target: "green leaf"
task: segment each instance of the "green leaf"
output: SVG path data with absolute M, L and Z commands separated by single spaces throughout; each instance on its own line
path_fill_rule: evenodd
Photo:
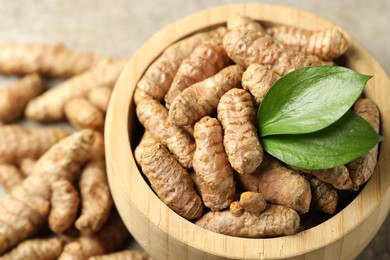
M 363 75 L 345 67 L 333 66 L 312 66 L 302 68 L 294 71 L 277 80 L 267 93 L 264 98 L 258 110 L 258 127 L 261 136 L 280 134 L 298 134 L 314 132 L 324 128 L 335 122 L 350 109 L 353 104 L 361 94 L 367 81 L 372 76 Z
M 346 114 L 333 124 L 326 128 L 316 132 L 303 134 L 291 135 L 275 135 L 267 136 L 262 139 L 263 147 L 269 154 L 290 165 L 306 169 L 326 169 L 345 164 L 365 154 L 379 142 L 382 140 L 382 137 L 363 119 L 350 110 Z

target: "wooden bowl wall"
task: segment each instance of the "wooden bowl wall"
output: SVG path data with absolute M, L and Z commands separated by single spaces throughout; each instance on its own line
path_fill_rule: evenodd
M 119 78 L 113 93 L 107 117 L 105 130 L 106 138 L 106 155 L 109 181 L 115 203 L 121 216 L 130 232 L 142 247 L 157 259 L 278 259 L 283 258 L 306 259 L 349 259 L 358 255 L 366 246 L 381 226 L 389 211 L 390 205 L 390 161 L 388 156 L 390 151 L 390 81 L 384 70 L 372 56 L 358 42 L 345 32 L 350 42 L 350 47 L 344 58 L 345 65 L 364 74 L 375 75 L 369 81 L 365 90 L 366 96 L 375 101 L 381 112 L 381 133 L 385 138 L 380 147 L 379 158 L 375 173 L 361 192 L 347 207 L 327 221 L 319 225 L 295 235 L 276 238 L 260 239 L 250 239 L 234 237 L 218 234 L 201 228 L 179 216 L 167 207 L 153 192 L 139 172 L 133 154 L 137 138 L 143 131 L 136 122 L 133 94 L 136 84 L 150 63 L 169 45 L 177 40 L 196 32 L 225 23 L 228 16 L 235 12 L 266 22 L 315 29 L 337 26 L 326 20 L 313 14 L 296 9 L 282 6 L 263 4 L 237 4 L 217 7 L 200 12 L 173 23 L 156 34 L 133 56 Z

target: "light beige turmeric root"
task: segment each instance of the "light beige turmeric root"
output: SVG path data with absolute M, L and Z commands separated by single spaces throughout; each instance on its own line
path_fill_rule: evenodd
M 140 103 L 143 100 L 148 99 L 152 99 L 154 98 L 139 88 L 136 88 L 134 91 L 134 101 L 136 105 Z
M 126 240 L 130 237 L 130 233 L 127 230 L 124 224 L 118 214 L 114 211 L 107 222 L 97 234 L 90 236 L 81 236 L 76 240 L 66 244 L 62 253 L 58 259 L 61 260 L 88 259 L 93 256 L 107 254 L 112 252 L 116 250 L 121 247 Z
M 135 150 L 135 157 L 143 172 L 150 182 L 152 188 L 163 202 L 174 211 L 186 219 L 195 219 L 201 216 L 203 209 L 203 204 L 200 197 L 196 193 L 192 180 L 188 173 L 162 144 L 155 142 L 149 138 L 143 138 Z
M 69 131 L 67 129 L 60 127 L 23 127 L 19 125 L 5 125 L 0 127 L 0 163 L 13 163 L 17 164 L 26 158 L 37 159 L 54 144 L 63 138 L 69 135 Z
M 246 211 L 251 213 L 257 215 L 264 211 L 267 205 L 265 200 L 262 194 L 257 192 L 246 191 L 241 194 L 240 197 L 239 201 L 235 201 L 230 204 L 230 213 L 237 217 L 240 216 Z
M 94 145 L 94 132 L 90 130 L 84 130 L 75 133 L 52 146 L 36 163 L 33 173 L 11 191 L 0 204 L 0 254 L 17 243 L 29 237 L 39 231 L 42 226 L 47 222 L 51 195 L 51 186 L 54 182 L 64 180 L 72 182 L 77 178 L 81 167 L 91 156 L 91 149 Z
M 221 98 L 217 108 L 219 121 L 220 121 L 224 131 L 223 142 L 229 161 L 233 168 L 240 174 L 252 174 L 260 164 L 261 164 L 264 152 L 259 140 L 256 129 L 254 125 L 256 115 L 251 96 L 246 90 L 236 88 L 229 91 L 225 94 Z
M 160 101 L 164 98 L 171 84 L 180 65 L 184 59 L 190 55 L 194 48 L 206 40 L 213 38 L 221 38 L 227 30 L 223 26 L 207 32 L 201 32 L 185 38 L 168 47 L 164 51 L 148 68 L 138 83 L 136 92 L 141 93 L 134 96 L 136 105 L 145 97 L 150 97 Z
M 29 158 L 25 158 L 20 161 L 19 166 L 21 171 L 24 175 L 25 176 L 30 176 L 32 173 L 33 172 L 36 161 L 35 159 Z
M 11 164 L 0 164 L 0 183 L 7 192 L 10 192 L 13 188 L 21 183 L 24 179 L 24 174 L 15 166 Z
M 372 175 L 375 169 L 377 163 L 378 151 L 378 143 L 366 154 L 359 158 L 347 164 L 346 166 L 348 169 L 355 189 L 358 189 L 358 187 L 368 181 Z M 380 117 L 379 110 L 375 103 L 371 100 L 366 98 L 362 98 L 355 103 L 353 107 L 353 111 L 364 119 L 374 128 L 377 133 L 379 133 L 380 127 Z
M 265 95 L 271 87 L 276 80 L 281 77 L 266 67 L 260 64 L 250 64 L 243 74 L 241 83 L 243 88 L 251 93 L 254 100 L 255 107 L 258 107 L 262 101 Z
M 63 249 L 63 243 L 60 238 L 56 237 L 52 238 L 36 238 L 24 241 L 19 244 L 13 249 L 9 252 L 0 257 L 0 259 L 5 260 L 26 260 L 24 259 L 33 260 L 56 260 L 61 253 Z
M 49 201 L 46 199 L 39 196 L 35 195 L 33 188 L 28 185 L 23 185 L 24 183 L 15 187 L 5 198 L 0 205 L 0 210 L 1 214 L 0 219 L 0 253 L 1 253 L 37 232 L 39 228 L 45 224 L 49 210 Z M 36 185 L 32 186 L 35 188 L 40 187 L 42 181 L 39 179 Z
M 100 86 L 102 87 L 95 88 L 90 91 L 88 95 L 88 100 L 94 105 L 99 108 L 102 112 L 106 113 L 108 108 L 108 106 L 111 96 L 112 92 L 112 88 L 105 86 Z
M 199 120 L 195 125 L 194 135 L 196 143 L 196 148 L 193 161 L 193 167 L 199 183 L 201 194 L 205 206 L 214 211 L 225 209 L 232 203 L 235 193 L 235 184 L 233 174 L 233 169 L 229 163 L 223 144 L 223 137 L 222 128 L 217 119 L 207 116 Z
M 326 28 L 319 30 L 307 30 L 302 28 L 298 28 L 283 26 L 273 27 L 267 28 L 266 33 L 274 37 L 283 43 L 305 54 L 315 55 L 324 60 L 332 60 L 344 54 L 348 48 L 348 41 L 341 31 L 334 28 Z
M 4 210 L 0 207 L 2 214 L 0 217 L 1 233 L 7 234 L 5 239 L 3 235 L 0 238 L 0 242 L 1 254 L 7 249 L 16 244 L 25 238 L 31 236 L 35 231 L 34 227 L 30 220 L 25 218 L 21 218 L 16 215 Z M 11 223 L 13 224 L 8 224 L 8 222 Z
M 317 178 L 321 181 L 330 184 L 334 187 L 340 190 L 352 190 L 353 188 L 353 183 L 350 177 L 350 174 L 346 166 L 343 165 L 332 168 L 323 170 L 310 170 L 293 167 L 290 168 L 309 174 L 316 177 Z
M 209 115 L 216 110 L 220 99 L 226 92 L 233 88 L 240 87 L 240 84 L 243 71 L 243 67 L 236 65 L 232 65 L 223 69 L 213 76 L 208 78 L 203 81 L 194 84 L 187 88 L 179 95 L 175 98 L 170 107 L 169 113 L 169 117 L 172 122 L 178 125 L 192 125 L 204 116 Z
M 64 110 L 65 115 L 71 125 L 80 130 L 83 129 L 90 129 L 98 131 L 103 131 L 104 126 L 105 114 L 101 111 L 88 100 L 83 97 L 78 97 L 70 100 L 65 103 Z
M 223 234 L 233 236 L 253 238 L 273 237 L 277 236 L 290 235 L 297 233 L 300 226 L 300 217 L 294 210 L 287 207 L 276 205 L 267 205 L 266 209 L 258 215 L 245 211 L 239 216 L 235 216 L 228 210 L 217 212 L 208 212 L 195 222 L 199 226 L 212 231 Z
M 217 39 L 209 40 L 196 47 L 189 57 L 185 59 L 181 64 L 165 97 L 165 104 L 168 109 L 174 98 L 180 94 L 186 88 L 215 74 L 230 63 L 230 60 L 222 46 L 222 37 Z
M 235 13 L 229 17 L 227 21 L 227 29 L 230 30 L 237 28 L 244 28 L 250 30 L 252 30 L 265 33 L 265 31 L 262 25 L 256 21 L 246 16 L 242 15 L 238 13 Z
M 81 197 L 81 213 L 75 223 L 76 228 L 82 232 L 82 234 L 93 234 L 100 230 L 101 228 L 106 222 L 109 217 L 113 204 L 107 178 L 105 164 L 104 160 L 90 160 L 84 168 L 80 175 L 79 186 Z
M 7 123 L 11 123 L 16 121 L 22 117 L 25 109 L 29 101 L 41 94 L 45 89 L 44 84 L 42 80 L 38 74 L 32 74 L 24 77 L 20 80 L 13 84 L 5 88 L 0 88 L 0 121 Z
M 79 206 L 80 202 L 79 194 L 73 185 L 73 184 L 66 180 L 61 180 L 55 182 L 51 184 L 51 188 L 52 192 L 50 202 L 51 207 L 49 216 L 48 217 L 48 223 L 49 227 L 52 231 L 56 233 L 60 233 L 66 230 L 72 226 L 77 216 Z
M 95 132 L 91 130 L 82 130 L 76 132 L 52 146 L 36 163 L 34 169 L 33 176 L 38 176 L 43 178 L 47 182 L 51 184 L 59 180 L 67 180 L 72 182 L 78 178 L 80 173 L 79 172 L 80 167 L 88 160 L 90 160 L 92 155 L 91 151 L 95 145 L 96 137 Z
M 273 37 L 260 32 L 243 28 L 237 28 L 231 30 L 226 33 L 223 39 L 223 43 L 225 50 L 228 55 L 236 64 L 247 67 L 251 64 L 259 63 L 269 68 L 276 73 L 282 76 L 289 72 L 305 66 L 322 65 L 328 65 L 333 63 L 323 61 L 315 55 L 306 55 L 287 47 Z
M 195 149 L 195 144 L 193 139 L 180 127 L 174 124 L 168 120 L 168 110 L 160 103 L 153 99 L 146 99 L 139 103 L 136 108 L 136 112 L 139 120 L 145 128 L 153 137 L 157 141 L 165 145 L 183 167 L 188 168 L 192 167 L 192 161 Z
M 141 161 L 141 156 L 143 152 L 143 148 L 148 146 L 152 146 L 158 143 L 151 135 L 147 130 L 145 130 L 141 138 L 140 143 L 136 146 L 137 152 L 134 152 L 134 157 L 136 161 L 137 162 Z
M 55 77 L 67 77 L 76 75 L 90 68 L 95 63 L 98 58 L 91 54 L 72 50 L 69 49 L 60 44 L 54 44 L 22 43 L 11 42 L 7 43 L 0 43 L 0 71 L 7 74 L 22 74 L 37 73 Z
M 335 188 L 329 184 L 325 183 L 314 177 L 309 178 L 312 194 L 312 207 L 319 211 L 324 212 L 331 215 L 335 214 L 337 208 L 338 202 L 338 194 Z
M 111 60 L 103 60 L 91 68 L 84 72 L 69 79 L 50 89 L 41 95 L 30 101 L 25 111 L 25 116 L 29 119 L 39 121 L 52 121 L 65 119 L 64 108 L 65 103 L 69 100 L 76 97 L 86 97 L 92 89 L 102 86 L 113 86 L 122 70 L 126 64 L 128 60 L 116 59 Z
M 253 214 L 259 214 L 266 209 L 266 202 L 263 195 L 260 193 L 256 192 L 246 191 L 246 192 L 241 193 L 239 203 L 242 209 L 249 212 Z
M 311 195 L 310 184 L 304 177 L 290 169 L 282 166 L 280 162 L 269 157 L 265 157 L 262 163 L 255 172 L 249 175 L 248 174 L 244 175 L 240 174 L 237 177 L 243 189 L 250 191 L 259 192 L 263 195 L 265 200 L 273 204 L 281 205 L 289 207 L 300 213 L 305 213 L 309 211 L 311 199 Z
M 146 252 L 138 250 L 124 250 L 122 251 L 121 251 L 109 254 L 97 256 L 90 257 L 88 260 L 152 260 L 152 257 L 147 254 Z

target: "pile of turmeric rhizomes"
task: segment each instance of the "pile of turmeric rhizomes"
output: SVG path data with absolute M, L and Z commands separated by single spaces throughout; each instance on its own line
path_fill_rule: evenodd
M 276 80 L 290 72 L 306 66 L 334 65 L 336 59 L 344 54 L 348 48 L 348 42 L 343 33 L 333 27 L 316 31 L 280 26 L 265 27 L 257 21 L 236 13 L 228 19 L 227 25 L 191 35 L 167 47 L 164 51 L 147 69 L 137 84 L 134 95 L 138 119 L 146 131 L 135 150 L 135 157 L 143 173 L 160 199 L 181 216 L 207 229 L 227 235 L 254 238 L 290 235 L 313 226 L 330 217 L 347 204 L 373 173 L 377 159 L 378 145 L 362 157 L 345 165 L 325 170 L 304 170 L 284 164 L 264 152 L 255 127 L 256 110 L 267 92 Z M 353 106 L 354 112 L 366 120 L 379 133 L 379 112 L 375 104 L 369 99 L 361 98 Z
M 126 63 L 126 59 L 102 57 L 69 49 L 59 44 L 0 43 L 0 69 L 4 79 L 8 75 L 20 78 L 14 84 L 0 88 L 0 183 L 7 192 L 0 205 L 0 259 L 151 259 L 144 251 L 125 250 L 132 238 L 116 211 L 113 203 L 106 174 L 103 132 L 105 115 L 113 86 Z M 48 87 L 53 78 L 58 79 L 56 85 Z

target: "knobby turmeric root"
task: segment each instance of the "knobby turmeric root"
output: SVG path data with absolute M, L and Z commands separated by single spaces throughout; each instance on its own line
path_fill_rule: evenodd
M 226 52 L 231 59 L 237 64 L 246 67 L 255 63 L 259 63 L 266 66 L 276 73 L 282 76 L 291 71 L 305 66 L 322 65 L 328 65 L 332 63 L 322 61 L 321 59 L 313 55 L 306 55 L 287 47 L 273 37 L 260 32 L 240 27 L 231 30 L 226 33 L 223 39 L 223 44 Z
M 21 172 L 25 175 L 23 176 L 28 176 L 32 174 L 36 161 L 35 159 L 29 158 L 25 158 L 24 160 L 23 158 L 19 164 L 19 165 Z
M 221 98 L 217 108 L 219 121 L 220 121 L 224 131 L 223 142 L 229 161 L 233 168 L 240 174 L 252 174 L 261 163 L 263 156 L 263 149 L 258 138 L 256 129 L 254 125 L 256 114 L 252 101 L 251 95 L 243 89 L 236 88 L 229 91 L 225 94 Z
M 179 41 L 165 49 L 161 56 L 150 65 L 138 83 L 136 88 L 135 103 L 137 104 L 146 97 L 150 97 L 160 101 L 164 98 L 171 84 L 180 65 L 184 59 L 190 55 L 194 48 L 206 40 L 213 38 L 221 38 L 225 33 L 227 28 L 221 27 L 207 32 L 198 33 Z
M 80 130 L 83 129 L 90 129 L 98 131 L 103 131 L 104 126 L 105 114 L 101 111 L 89 101 L 85 98 L 81 97 L 77 97 L 70 100 L 65 103 L 64 110 L 65 115 L 71 125 Z
M 136 108 L 136 111 L 138 118 L 147 131 L 151 134 L 156 141 L 160 142 L 167 147 L 181 165 L 186 168 L 190 168 L 192 166 L 192 162 L 195 149 L 195 145 L 194 141 L 185 131 L 185 130 L 169 121 L 167 109 L 159 102 L 153 99 L 147 99 L 139 103 Z
M 206 229 L 219 233 L 227 235 L 252 238 L 273 237 L 277 236 L 290 235 L 297 233 L 300 226 L 300 217 L 294 210 L 287 207 L 276 205 L 267 205 L 266 209 L 258 215 L 245 211 L 239 216 L 235 216 L 228 210 L 217 212 L 209 212 L 204 215 L 198 220 L 196 222 L 197 225 Z
M 0 183 L 7 192 L 10 192 L 13 188 L 21 183 L 24 179 L 24 173 L 15 166 L 11 164 L 0 164 Z
M 325 183 L 314 177 L 309 178 L 312 194 L 312 207 L 319 211 L 324 212 L 331 215 L 335 214 L 337 208 L 338 202 L 338 194 L 335 188 L 329 184 Z
M 235 191 L 235 184 L 233 176 L 233 169 L 230 165 L 224 149 L 222 128 L 217 119 L 206 116 L 200 120 L 195 125 L 194 135 L 196 143 L 196 148 L 193 161 L 193 167 L 199 183 L 201 195 L 205 206 L 214 211 L 221 210 L 227 208 L 234 199 Z
M 31 260 L 54 260 L 58 258 L 61 253 L 63 249 L 63 243 L 61 239 L 57 237 L 52 238 L 36 238 L 24 241 L 19 244 L 13 249 L 9 252 L 0 257 L 0 259 L 5 260 L 22 260 L 26 259 Z
M 237 217 L 241 216 L 244 212 L 244 210 L 241 206 L 239 202 L 240 201 L 234 201 L 230 204 L 229 209 L 230 213 L 235 216 Z
M 57 259 L 62 260 L 87 259 L 93 256 L 107 254 L 112 252 L 120 248 L 125 241 L 130 235 L 120 217 L 116 212 L 113 212 L 107 222 L 98 233 L 90 236 L 82 236 L 75 240 L 65 245 L 64 249 L 59 258 Z
M 64 109 L 65 103 L 69 100 L 76 97 L 86 97 L 92 89 L 102 86 L 113 86 L 122 70 L 126 64 L 128 60 L 116 59 L 111 60 L 103 60 L 84 72 L 69 79 L 50 89 L 41 95 L 30 101 L 25 111 L 25 116 L 29 119 L 39 121 L 51 121 L 60 120 L 65 118 Z
M 311 194 L 310 185 L 304 177 L 290 169 L 282 166 L 280 162 L 269 157 L 265 157 L 262 163 L 255 172 L 249 175 L 243 175 L 241 174 L 237 176 L 239 181 L 244 189 L 250 191 L 259 192 L 264 196 L 265 200 L 273 204 L 281 205 L 289 207 L 300 213 L 306 213 L 309 211 L 311 199 Z
M 266 207 L 266 202 L 262 194 L 257 192 L 246 191 L 241 194 L 240 197 L 239 201 L 234 201 L 234 202 L 230 204 L 230 213 L 237 217 L 240 216 L 246 211 L 251 213 L 257 215 L 264 211 Z
M 38 74 L 32 74 L 24 77 L 20 80 L 13 84 L 5 88 L 0 88 L 0 121 L 6 123 L 11 123 L 16 121 L 22 117 L 25 109 L 29 101 L 41 94 L 45 89 L 44 84 L 42 80 Z
M 34 169 L 32 176 L 42 177 L 45 181 L 51 184 L 60 180 L 67 180 L 72 182 L 78 178 L 80 167 L 87 161 L 91 159 L 93 153 L 91 152 L 95 144 L 97 138 L 95 132 L 91 130 L 82 130 L 76 132 L 52 146 L 44 155 L 42 155 L 36 163 Z
M 334 28 L 327 28 L 319 30 L 307 30 L 302 28 L 298 28 L 283 26 L 279 26 L 275 27 L 267 28 L 266 33 L 274 37 L 283 43 L 305 54 L 315 55 L 324 60 L 332 60 L 344 54 L 348 48 L 348 41 L 342 32 Z
M 105 164 L 104 160 L 91 160 L 83 169 L 80 176 L 79 185 L 81 197 L 81 213 L 75 223 L 76 228 L 82 232 L 82 234 L 93 234 L 100 230 L 101 228 L 106 222 L 110 215 L 113 205 L 113 204 L 107 178 Z
M 350 163 L 346 165 L 348 169 L 354 186 L 357 191 L 358 187 L 368 181 L 368 180 L 372 175 L 375 169 L 377 163 L 378 151 L 378 143 L 366 154 Z M 374 128 L 377 133 L 379 133 L 380 125 L 379 110 L 375 103 L 372 100 L 365 98 L 357 100 L 353 107 L 353 111 L 364 119 Z
M 137 250 L 124 250 L 119 252 L 103 255 L 90 257 L 88 260 L 152 260 L 151 256 L 149 256 L 146 252 Z
M 65 180 L 72 182 L 78 177 L 78 173 L 81 167 L 91 156 L 91 149 L 94 144 L 94 132 L 90 130 L 84 130 L 73 134 L 55 144 L 37 161 L 32 174 L 10 192 L 0 204 L 0 253 L 36 233 L 47 221 L 51 195 L 51 186 L 54 182 Z
M 0 126 L 0 163 L 13 163 L 17 164 L 26 158 L 37 159 L 54 144 L 63 138 L 69 135 L 69 131 L 67 129 L 59 127 L 23 127 L 19 125 L 7 125 L 3 126 Z
M 243 71 L 243 67 L 236 65 L 232 65 L 223 69 L 213 76 L 208 78 L 203 81 L 194 84 L 187 88 L 179 95 L 175 98 L 170 107 L 169 114 L 169 119 L 175 124 L 183 126 L 193 124 L 203 117 L 210 114 L 217 109 L 220 98 L 230 89 L 240 87 L 240 84 Z
M 90 91 L 88 95 L 88 100 L 94 105 L 99 108 L 102 112 L 106 113 L 108 108 L 108 106 L 111 96 L 112 92 L 112 88 L 105 86 L 100 86 L 102 87 L 95 88 Z
M 60 233 L 66 230 L 72 226 L 77 216 L 79 206 L 80 202 L 79 194 L 73 185 L 73 184 L 66 180 L 61 180 L 55 182 L 51 184 L 51 188 L 52 192 L 50 202 L 51 209 L 48 218 L 48 223 L 49 227 L 52 231 L 56 233 Z
M 244 28 L 248 30 L 252 30 L 265 33 L 265 31 L 262 25 L 256 21 L 246 16 L 236 13 L 234 14 L 228 18 L 227 23 L 227 29 L 230 30 L 237 28 Z
M 157 142 L 147 130 L 145 130 L 143 135 L 142 136 L 139 144 L 138 144 L 134 153 L 134 157 L 137 162 L 141 161 L 141 157 L 140 157 L 143 153 L 144 146 L 145 147 L 152 146 L 156 144 Z
M 249 212 L 253 214 L 259 214 L 266 209 L 266 202 L 263 195 L 260 193 L 256 192 L 246 191 L 241 194 L 240 197 L 239 203 L 242 209 Z
M 195 219 L 201 216 L 203 209 L 203 204 L 200 197 L 196 193 L 192 180 L 187 171 L 182 167 L 165 147 L 161 144 L 153 141 L 154 140 L 147 136 L 143 138 L 135 150 L 135 157 L 143 172 L 150 182 L 152 188 L 163 202 L 175 212 L 187 219 Z
M 276 80 L 281 77 L 266 67 L 260 64 L 250 64 L 243 74 L 241 83 L 243 88 L 251 93 L 253 98 L 255 107 L 258 107 L 262 101 L 265 95 L 271 87 Z
M 76 75 L 88 69 L 99 59 L 92 54 L 71 50 L 60 44 L 36 44 L 10 42 L 8 43 L 0 43 L 0 71 L 7 74 L 23 74 L 36 73 L 56 77 L 67 77 Z
M 152 99 L 154 98 L 150 96 L 150 95 L 146 93 L 142 90 L 138 88 L 136 88 L 134 92 L 134 101 L 137 106 L 141 101 L 142 101 L 146 99 Z
M 181 64 L 165 97 L 165 103 L 167 108 L 168 108 L 176 96 L 177 96 L 186 88 L 215 74 L 230 63 L 230 59 L 225 52 L 222 45 L 222 37 L 217 39 L 209 40 L 196 47 L 189 57 L 185 59 Z

